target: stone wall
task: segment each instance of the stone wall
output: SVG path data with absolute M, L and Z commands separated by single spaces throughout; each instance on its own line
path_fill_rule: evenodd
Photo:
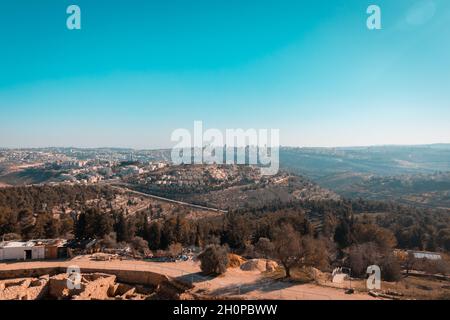
M 164 282 L 170 282 L 175 284 L 178 286 L 186 288 L 192 288 L 192 285 L 176 280 L 170 278 L 162 274 L 160 274 L 148 271 L 122 270 L 95 268 L 82 268 L 81 273 L 104 273 L 116 276 L 118 282 L 133 284 L 138 284 L 155 287 Z M 59 274 L 66 273 L 66 268 L 62 267 L 51 267 L 49 268 L 16 269 L 14 270 L 0 270 L 0 280 L 6 279 L 23 278 L 39 278 L 40 276 L 47 275 L 53 276 Z

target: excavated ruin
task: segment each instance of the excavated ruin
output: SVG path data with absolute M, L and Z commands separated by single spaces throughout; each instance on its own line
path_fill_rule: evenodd
M 168 278 L 164 278 L 154 285 L 148 283 L 144 284 L 130 284 L 117 281 L 117 276 L 113 274 L 99 273 L 82 273 L 79 286 L 72 286 L 68 285 L 68 276 L 65 272 L 51 276 L 49 275 L 43 275 L 37 278 L 31 277 L 0 280 L 0 300 L 105 300 L 139 300 L 154 299 L 158 300 L 163 299 L 191 299 L 190 295 L 186 292 L 189 287 Z

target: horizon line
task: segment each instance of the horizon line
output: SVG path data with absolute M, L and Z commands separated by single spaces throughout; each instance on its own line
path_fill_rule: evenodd
M 329 146 L 300 146 L 284 145 L 280 145 L 279 148 L 308 149 L 334 149 L 357 148 L 362 148 L 385 147 L 422 147 L 431 146 L 446 145 L 450 146 L 450 142 L 437 142 L 433 143 L 409 144 L 385 144 L 363 145 L 351 145 Z M 34 147 L 4 147 L 0 146 L 0 150 L 27 150 L 50 149 L 78 149 L 85 150 L 108 149 L 120 149 L 124 150 L 145 151 L 161 151 L 174 149 L 172 147 L 150 148 L 121 147 L 105 146 L 92 147 L 70 146 L 56 146 Z M 244 147 L 238 146 L 238 148 L 244 148 Z M 245 147 L 251 146 L 250 145 L 246 145 Z M 176 148 L 179 149 L 184 149 L 182 148 Z M 221 147 L 225 147 L 225 145 Z

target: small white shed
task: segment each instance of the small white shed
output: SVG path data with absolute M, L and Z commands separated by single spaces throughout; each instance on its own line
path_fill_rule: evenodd
M 31 241 L 23 242 L 12 241 L 10 242 L 6 242 L 0 243 L 0 260 L 21 260 L 44 259 L 45 257 L 45 250 L 44 246 L 35 246 L 35 243 Z

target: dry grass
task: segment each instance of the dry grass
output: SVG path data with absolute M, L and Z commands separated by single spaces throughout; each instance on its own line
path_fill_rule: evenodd
M 403 294 L 405 299 L 435 300 L 444 299 L 450 299 L 450 282 L 448 281 L 429 278 L 425 278 L 413 276 L 409 276 L 404 278 L 398 282 L 382 282 L 382 290 L 393 290 Z
M 400 299 L 436 300 L 450 300 L 450 281 L 440 280 L 432 278 L 426 278 L 414 276 L 403 277 L 399 282 L 390 282 L 382 281 L 381 288 L 382 292 L 393 291 L 401 294 Z M 341 284 L 332 283 L 330 279 L 315 279 L 314 275 L 308 270 L 304 268 L 295 268 L 291 270 L 291 278 L 288 280 L 301 284 L 310 283 L 314 281 L 321 286 L 339 289 L 352 288 L 358 292 L 368 292 L 365 279 L 353 279 Z M 276 271 L 264 274 L 265 278 L 276 280 L 285 280 L 285 270 L 281 267 L 276 270 Z M 328 275 L 324 273 L 323 275 Z

